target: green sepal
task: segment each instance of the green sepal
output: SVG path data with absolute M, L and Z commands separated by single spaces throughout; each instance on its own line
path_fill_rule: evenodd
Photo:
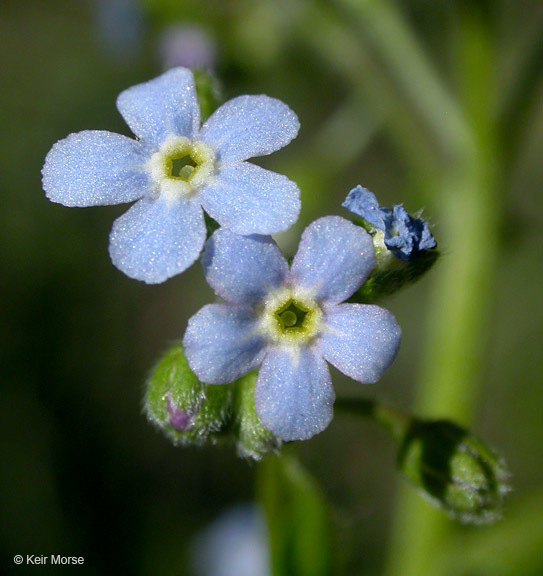
M 415 485 L 430 502 L 448 512 L 450 516 L 465 524 L 481 524 L 490 523 L 500 518 L 504 498 L 510 489 L 508 481 L 510 476 L 504 460 L 475 435 L 454 423 L 444 420 L 428 421 L 414 419 L 400 446 L 398 454 L 398 468 L 405 477 Z
M 254 390 L 257 377 L 257 372 L 252 372 L 234 382 L 235 398 L 234 420 L 232 432 L 238 454 L 242 457 L 258 460 L 271 453 L 277 453 L 281 446 L 281 441 L 270 432 L 262 426 L 256 413 L 254 402 Z
M 178 344 L 169 349 L 158 362 L 147 381 L 145 399 L 145 411 L 149 419 L 162 430 L 176 444 L 200 444 L 207 440 L 217 440 L 221 432 L 232 417 L 234 391 L 232 386 L 225 385 L 217 386 L 208 386 L 201 383 L 189 368 L 182 346 Z M 172 411 L 183 411 L 187 416 L 187 427 L 183 430 L 176 429 L 173 424 Z
M 200 108 L 200 114 L 201 122 L 204 122 L 219 106 L 222 102 L 222 92 L 219 81 L 216 76 L 208 71 L 201 69 L 192 69 L 193 73 L 197 97 Z
M 435 248 L 427 250 L 421 252 L 409 262 L 397 258 L 384 244 L 384 233 L 359 217 L 354 223 L 364 228 L 371 235 L 374 246 L 376 261 L 376 265 L 362 286 L 353 295 L 349 300 L 350 302 L 365 303 L 372 303 L 392 294 L 404 287 L 411 285 L 417 281 L 430 270 L 440 256 L 440 252 Z

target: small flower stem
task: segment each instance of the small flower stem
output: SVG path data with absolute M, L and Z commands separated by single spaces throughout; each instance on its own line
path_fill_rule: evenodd
M 334 405 L 335 411 L 343 413 L 358 416 L 370 419 L 388 431 L 397 442 L 401 441 L 411 422 L 411 417 L 406 413 L 396 408 L 382 404 L 370 399 L 337 399 Z

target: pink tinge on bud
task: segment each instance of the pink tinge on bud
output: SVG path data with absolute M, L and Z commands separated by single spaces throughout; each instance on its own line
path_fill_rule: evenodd
M 164 30 L 160 43 L 160 56 L 164 69 L 168 69 L 179 66 L 194 69 L 212 70 L 215 65 L 216 50 L 212 39 L 204 29 L 195 26 L 175 25 L 169 27 Z
M 180 409 L 175 403 L 172 399 L 169 393 L 166 397 L 167 408 L 170 422 L 170 425 L 174 428 L 179 431 L 183 431 L 188 429 L 192 424 L 192 419 L 194 415 L 194 412 L 190 412 Z

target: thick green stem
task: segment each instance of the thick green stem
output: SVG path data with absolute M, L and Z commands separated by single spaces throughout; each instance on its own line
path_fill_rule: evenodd
M 464 101 L 476 136 L 473 150 L 464 156 L 448 176 L 439 201 L 439 236 L 445 256 L 437 270 L 428 316 L 427 338 L 421 375 L 415 401 L 415 411 L 427 417 L 446 417 L 469 425 L 476 410 L 481 368 L 493 299 L 493 289 L 498 241 L 499 199 L 498 195 L 497 144 L 493 110 L 492 52 L 485 23 L 474 14 L 466 14 L 462 24 L 459 65 L 464 91 Z M 399 504 L 394 524 L 386 573 L 391 576 L 419 576 L 427 573 L 436 576 L 448 573 L 439 555 L 452 529 L 450 521 L 440 512 L 432 509 L 409 487 L 401 486 L 399 496 Z

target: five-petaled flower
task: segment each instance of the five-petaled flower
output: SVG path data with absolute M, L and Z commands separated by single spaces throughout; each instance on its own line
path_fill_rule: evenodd
M 268 154 L 285 146 L 296 136 L 300 125 L 296 116 L 282 101 L 262 95 L 237 97 L 225 103 L 200 127 L 200 114 L 192 71 L 176 67 L 156 79 L 127 89 L 118 96 L 117 107 L 138 140 L 105 131 L 85 131 L 71 135 L 55 144 L 47 156 L 43 170 L 43 187 L 49 199 L 67 206 L 106 205 L 137 201 L 127 212 L 115 221 L 110 237 L 110 253 L 113 263 L 128 276 L 150 283 L 159 283 L 185 270 L 198 258 L 206 238 L 206 230 L 202 208 L 222 226 L 240 234 L 270 234 L 284 231 L 296 221 L 300 209 L 299 188 L 287 178 L 245 161 L 249 158 Z
M 385 207 L 380 207 L 374 194 L 368 190 L 359 185 L 350 191 L 342 206 L 346 208 L 363 219 L 384 234 L 384 244 L 393 254 L 397 258 L 407 262 L 411 261 L 424 251 L 435 248 L 437 244 L 430 231 L 427 222 L 420 218 L 415 218 L 409 215 L 402 205 L 394 205 L 392 209 Z
M 316 220 L 305 230 L 290 269 L 285 258 L 271 238 L 257 235 L 242 237 L 224 229 L 216 231 L 207 242 L 202 262 L 208 283 L 225 302 L 206 305 L 189 320 L 183 343 L 189 366 L 202 382 L 210 384 L 230 383 L 261 364 L 255 389 L 255 406 L 262 425 L 284 440 L 306 440 L 326 428 L 332 418 L 334 393 L 326 360 L 346 375 L 363 383 L 375 383 L 393 361 L 400 343 L 400 329 L 392 314 L 378 306 L 344 303 L 360 286 L 376 263 L 372 239 L 365 230 L 340 217 L 331 216 Z

